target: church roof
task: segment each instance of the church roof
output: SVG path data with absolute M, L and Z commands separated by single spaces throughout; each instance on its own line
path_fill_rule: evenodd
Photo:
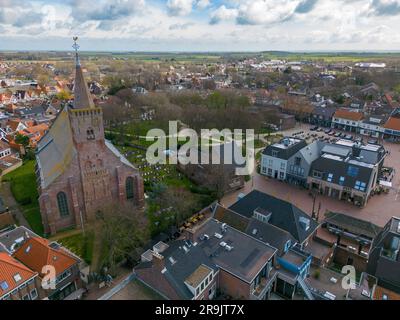
M 42 188 L 46 188 L 58 177 L 62 174 L 69 165 L 76 154 L 76 150 L 73 143 L 72 134 L 67 107 L 65 107 L 58 115 L 55 121 L 46 135 L 38 143 L 36 154 L 37 164 L 40 170 L 40 183 Z
M 89 89 L 85 80 L 83 73 L 82 68 L 80 64 L 76 64 L 76 70 L 74 90 L 74 108 L 76 109 L 80 109 L 95 108 L 95 106 L 89 91 Z
M 79 46 L 77 43 L 78 38 L 74 36 L 74 44 L 73 48 L 75 49 L 75 58 L 76 70 L 75 74 L 74 95 L 74 109 L 80 109 L 95 108 L 95 106 L 89 91 L 89 89 L 84 77 L 82 69 L 78 52 Z
M 105 140 L 105 143 L 107 147 L 113 154 L 119 158 L 121 162 L 128 166 L 132 168 L 135 168 L 115 146 L 108 140 Z

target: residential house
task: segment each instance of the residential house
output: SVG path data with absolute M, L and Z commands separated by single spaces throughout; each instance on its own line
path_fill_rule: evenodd
M 336 144 L 325 146 L 322 150 L 322 155 L 312 163 L 308 180 L 309 188 L 327 196 L 351 202 L 360 206 L 365 206 L 371 194 L 377 186 L 386 153 L 383 147 L 379 145 L 363 145 L 345 140 L 339 140 Z
M 0 140 L 0 176 L 2 176 L 16 169 L 22 165 L 22 161 L 18 155 L 19 154 L 17 154 L 11 150 L 11 145 L 4 140 Z
M 37 272 L 31 270 L 20 262 L 15 259 L 5 252 L 2 252 L 0 247 L 0 300 L 31 300 L 42 299 L 39 295 L 40 289 L 40 284 L 38 274 Z
M 167 244 L 160 242 L 142 255 L 142 262 L 134 270 L 138 279 L 168 299 L 196 300 L 211 299 L 215 298 L 218 292 L 236 299 L 264 299 L 268 297 L 272 289 L 272 277 L 271 273 L 276 249 L 252 237 L 214 219 L 208 219 L 203 223 L 188 230 L 184 239 Z
M 398 110 L 390 116 L 388 120 L 384 125 L 384 138 L 389 140 L 392 141 L 400 141 L 400 110 Z
M 30 147 L 34 148 L 38 145 L 37 144 L 41 139 L 47 132 L 49 130 L 49 126 L 44 123 L 36 125 L 32 126 L 31 126 L 19 131 L 19 134 L 29 137 L 29 143 Z
M 316 125 L 324 127 L 331 127 L 332 123 L 332 119 L 337 109 L 337 108 L 330 106 L 316 106 L 312 112 L 309 120 L 310 124 Z
M 334 245 L 335 247 L 333 258 L 333 262 L 339 265 L 353 265 L 359 273 L 366 271 L 367 261 L 368 255 L 370 251 L 371 245 L 376 236 L 381 232 L 382 228 L 368 221 L 356 218 L 346 214 L 331 212 L 327 212 L 321 228 L 319 232 L 318 236 Z
M 378 236 L 373 241 L 368 259 L 367 272 L 377 278 L 379 286 L 393 292 L 400 294 L 400 218 L 393 217 L 386 225 Z M 383 298 L 383 292 L 380 298 Z
M 82 281 L 80 278 L 80 273 L 79 266 L 80 260 L 58 244 L 36 236 L 33 236 L 26 239 L 13 254 L 13 257 L 38 274 L 41 279 L 45 276 L 43 267 L 50 266 L 54 267 L 56 279 L 55 280 L 55 289 L 46 290 L 46 296 L 51 300 L 63 300 L 82 288 Z
M 384 125 L 386 122 L 387 118 L 388 117 L 384 116 L 372 115 L 374 116 L 369 116 L 367 117 L 359 123 L 359 131 L 361 135 L 363 135 L 375 138 L 380 138 L 383 136 L 385 129 L 384 130 Z
M 287 160 L 287 170 L 286 181 L 291 184 L 303 186 L 308 187 L 307 181 L 312 163 L 319 157 L 323 149 L 327 144 L 323 142 L 318 140 L 304 147 L 298 151 L 291 157 Z
M 288 162 L 298 151 L 307 146 L 305 140 L 294 138 L 286 137 L 278 143 L 271 145 L 267 146 L 264 150 L 262 154 L 261 163 L 261 174 L 265 175 L 272 178 L 282 180 L 286 180 L 288 171 Z
M 341 108 L 336 111 L 333 117 L 331 127 L 337 129 L 354 132 L 358 133 L 360 124 L 364 117 L 363 113 L 356 110 Z
M 316 231 L 318 227 L 318 223 L 313 220 L 304 212 L 292 204 L 257 190 L 253 190 L 248 194 L 229 207 L 229 211 L 236 213 L 235 219 L 228 220 L 224 220 L 225 213 L 222 215 L 215 214 L 215 218 L 229 224 L 239 216 L 246 223 L 243 230 L 245 231 L 251 219 L 253 218 L 257 220 L 274 226 L 290 234 L 294 240 L 293 245 L 297 243 L 301 248 L 305 248 Z
M 276 248 L 277 252 L 276 260 L 273 273 L 275 276 L 274 292 L 288 299 L 292 299 L 300 289 L 308 299 L 313 299 L 312 295 L 304 283 L 304 279 L 309 276 L 313 256 L 309 251 L 315 248 L 313 238 L 319 226 L 319 224 L 298 208 L 289 203 L 266 194 L 259 191 L 254 190 L 244 197 L 240 199 L 228 209 L 218 206 L 215 210 L 214 217 L 218 220 L 225 223 L 235 225 L 235 227 L 251 236 Z

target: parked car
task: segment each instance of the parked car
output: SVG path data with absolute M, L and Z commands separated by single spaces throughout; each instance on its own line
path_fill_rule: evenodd
M 362 143 L 363 141 L 364 140 L 360 137 L 356 137 L 358 138 L 355 138 L 355 142 Z
M 341 133 L 340 137 L 343 138 L 345 138 L 347 136 L 346 133 Z
M 353 136 L 351 135 L 346 135 L 345 138 L 347 140 L 353 140 Z
M 375 139 L 370 139 L 369 141 L 368 139 L 368 144 L 378 144 L 378 141 Z
M 318 128 L 316 131 L 318 132 L 322 132 L 324 130 L 322 128 Z
M 331 133 L 330 131 L 328 135 L 333 136 L 336 134 L 335 131 L 331 131 Z
M 310 131 L 316 131 L 320 128 L 317 126 L 313 127 L 312 128 L 311 126 Z
M 337 138 L 341 137 L 341 133 L 339 132 L 337 132 L 334 136 Z

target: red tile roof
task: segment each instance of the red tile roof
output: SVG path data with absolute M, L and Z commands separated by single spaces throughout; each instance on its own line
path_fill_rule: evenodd
M 6 253 L 0 251 L 0 297 L 12 291 L 25 282 L 33 278 L 37 273 L 31 270 L 27 267 L 10 256 Z M 20 280 L 16 281 L 15 276 L 19 273 Z
M 61 248 L 53 248 L 49 246 L 49 241 L 45 239 L 39 237 L 35 237 L 28 240 L 12 255 L 17 259 L 23 263 L 31 269 L 41 274 L 42 272 L 42 268 L 47 265 L 51 265 L 55 267 L 57 276 L 73 266 L 75 264 L 79 261 L 74 257 Z
M 363 119 L 364 117 L 363 113 L 344 109 L 340 109 L 336 111 L 334 115 L 335 118 L 345 119 L 355 121 L 359 121 Z
M 398 294 L 392 291 L 386 289 L 379 286 L 377 286 L 374 292 L 374 300 L 383 300 L 383 296 L 385 295 L 386 296 L 388 300 L 400 300 L 400 294 Z
M 395 130 L 400 131 L 400 118 L 394 117 L 390 117 L 386 123 L 384 127 L 387 129 Z

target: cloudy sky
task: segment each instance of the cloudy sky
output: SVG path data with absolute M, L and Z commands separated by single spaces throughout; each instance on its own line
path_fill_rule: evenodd
M 0 0 L 0 50 L 70 50 L 73 35 L 79 35 L 82 50 L 176 51 L 245 51 L 278 50 L 292 51 L 299 50 L 400 50 L 400 0 L 95 0 Z

